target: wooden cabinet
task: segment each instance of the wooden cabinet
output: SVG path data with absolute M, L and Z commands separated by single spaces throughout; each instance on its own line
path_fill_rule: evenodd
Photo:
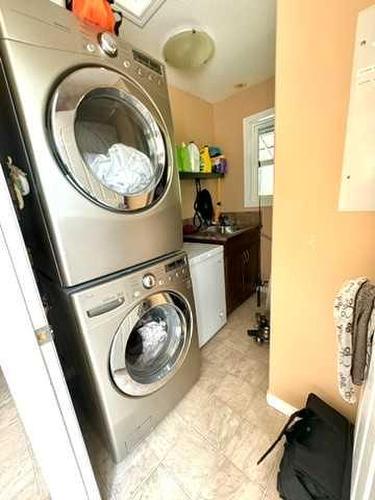
M 257 283 L 260 275 L 259 257 L 260 247 L 260 232 L 258 227 L 254 227 L 236 234 L 224 238 L 221 237 L 216 240 L 211 237 L 208 241 L 207 237 L 200 237 L 198 233 L 184 237 L 185 241 L 219 244 L 224 245 L 225 277 L 227 314 L 230 313 L 247 299 L 255 292 Z
M 255 228 L 244 232 L 227 240 L 224 245 L 226 288 L 227 312 L 230 313 L 241 304 L 255 292 L 258 279 L 259 279 L 259 253 L 260 249 L 259 234 L 259 229 Z

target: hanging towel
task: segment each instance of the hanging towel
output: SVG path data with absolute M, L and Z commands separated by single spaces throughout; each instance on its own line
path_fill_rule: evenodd
M 338 381 L 339 391 L 344 400 L 353 405 L 356 401 L 355 390 L 353 376 L 355 373 L 355 383 L 360 385 L 365 379 L 369 364 L 369 360 L 371 353 L 371 346 L 375 323 L 374 300 L 372 285 L 364 287 L 368 280 L 363 277 L 346 281 L 335 298 L 334 309 L 334 316 L 338 341 Z M 360 295 L 359 293 L 363 286 L 363 290 Z
M 353 334 L 352 345 L 353 353 L 351 373 L 354 385 L 362 385 L 366 378 L 369 365 L 369 359 L 371 355 L 372 338 L 374 333 L 370 327 L 370 322 L 371 316 L 374 310 L 375 300 L 375 286 L 368 281 L 362 284 L 357 293 L 354 307 L 353 328 Z

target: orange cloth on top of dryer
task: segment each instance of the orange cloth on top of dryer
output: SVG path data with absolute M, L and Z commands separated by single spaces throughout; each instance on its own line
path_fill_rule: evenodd
M 75 15 L 84 21 L 86 21 L 99 26 L 107 31 L 114 32 L 116 23 L 115 16 L 109 3 L 108 0 L 72 0 L 70 8 Z

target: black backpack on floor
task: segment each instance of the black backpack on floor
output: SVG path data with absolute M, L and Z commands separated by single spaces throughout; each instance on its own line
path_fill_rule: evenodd
M 278 475 L 277 486 L 281 498 L 288 500 L 350 500 L 350 489 L 353 443 L 353 425 L 344 417 L 314 394 L 310 394 L 305 408 L 293 414 L 274 443 L 258 462 L 259 465 L 285 435 L 286 441 Z

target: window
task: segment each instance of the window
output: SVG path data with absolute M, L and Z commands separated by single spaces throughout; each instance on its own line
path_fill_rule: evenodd
M 270 109 L 261 113 L 245 118 L 243 123 L 244 135 L 244 153 L 245 197 L 244 201 L 245 207 L 251 207 L 258 206 L 260 201 L 263 205 L 272 205 L 274 177 L 274 159 L 275 143 L 274 120 L 274 110 Z
M 143 27 L 164 2 L 166 0 L 115 0 L 115 6 L 121 9 L 123 13 L 126 18 L 139 26 Z

